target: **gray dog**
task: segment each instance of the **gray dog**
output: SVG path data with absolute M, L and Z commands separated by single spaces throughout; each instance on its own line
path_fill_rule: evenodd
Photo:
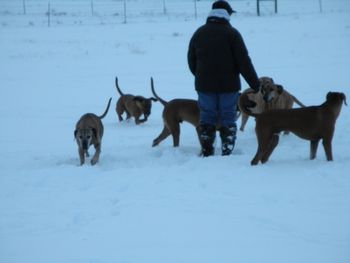
M 118 117 L 119 121 L 123 120 L 122 115 L 125 111 L 127 120 L 133 116 L 137 125 L 146 121 L 151 113 L 152 101 L 157 101 L 154 97 L 146 98 L 142 96 L 136 96 L 129 94 L 124 94 L 120 89 L 118 83 L 118 79 L 116 76 L 115 82 L 117 91 L 121 95 L 117 102 L 116 106 L 116 110 Z M 143 119 L 140 119 L 143 113 L 144 117 Z
M 340 113 L 343 102 L 346 106 L 346 97 L 344 93 L 334 92 L 329 92 L 326 97 L 326 101 L 322 104 L 318 106 L 312 106 L 300 108 L 286 109 L 279 109 L 262 112 L 261 114 L 252 113 L 249 108 L 253 108 L 257 102 L 250 100 L 248 94 L 244 93 L 239 97 L 239 105 L 242 111 L 251 116 L 255 117 L 256 121 L 256 125 L 255 129 L 258 142 L 258 147 L 256 155 L 251 161 L 251 165 L 257 165 L 260 161 L 263 163 L 267 162 L 274 149 L 277 145 L 279 140 L 279 132 L 288 130 L 301 138 L 310 141 L 310 159 L 315 159 L 319 141 L 322 140 L 323 145 L 328 162 L 333 160 L 332 149 L 332 140 L 334 132 L 336 120 Z
M 88 148 L 93 144 L 95 149 L 95 153 L 91 161 L 91 165 L 95 165 L 98 161 L 101 150 L 101 144 L 104 128 L 101 120 L 107 115 L 110 105 L 112 97 L 110 98 L 106 109 L 104 113 L 100 116 L 98 116 L 92 113 L 88 113 L 83 115 L 76 124 L 76 128 L 74 132 L 74 136 L 78 145 L 78 149 L 80 160 L 80 165 L 83 165 L 85 161 L 85 156 L 89 158 Z

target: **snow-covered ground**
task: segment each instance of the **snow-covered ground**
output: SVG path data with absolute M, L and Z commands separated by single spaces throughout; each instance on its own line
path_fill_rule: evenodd
M 309 143 L 293 135 L 282 136 L 279 144 L 267 164 L 253 167 L 249 164 L 257 148 L 253 119 L 249 119 L 245 132 L 239 132 L 234 154 L 228 157 L 219 156 L 220 142 L 216 143 L 217 155 L 210 158 L 198 158 L 199 147 L 194 128 L 185 122 L 181 127 L 180 147 L 174 150 L 170 137 L 155 148 L 151 147 L 152 141 L 162 130 L 161 103 L 154 103 L 149 121 L 137 127 L 133 121 L 118 123 L 113 106 L 103 121 L 105 128 L 100 161 L 96 166 L 79 166 L 77 147 L 73 137 L 75 122 L 86 112 L 102 113 L 110 96 L 116 104 L 118 98 L 113 79 L 118 76 L 121 89 L 127 93 L 151 96 L 150 77 L 154 77 L 156 90 L 164 99 L 183 98 L 196 99 L 192 76 L 188 70 L 186 56 L 188 43 L 192 34 L 206 19 L 201 15 L 197 20 L 178 17 L 170 19 L 148 19 L 126 23 L 85 23 L 77 25 L 62 22 L 50 27 L 28 22 L 27 17 L 0 11 L 0 84 L 1 90 L 0 121 L 0 262 L 9 263 L 137 263 L 292 262 L 318 263 L 323 262 L 350 263 L 350 109 L 344 106 L 337 122 L 333 144 L 334 162 L 327 162 L 321 144 L 316 161 L 309 161 Z M 315 5 L 315 9 L 307 13 L 294 1 L 279 1 L 280 13 L 258 16 L 237 13 L 230 22 L 242 33 L 259 76 L 271 76 L 306 105 L 317 105 L 323 102 L 328 91 L 340 91 L 350 96 L 350 1 L 336 0 L 330 10 L 331 0 L 323 1 L 323 13 L 318 10 L 318 1 L 304 1 Z

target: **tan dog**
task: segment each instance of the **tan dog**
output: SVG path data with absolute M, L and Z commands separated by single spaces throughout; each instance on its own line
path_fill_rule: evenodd
M 78 145 L 78 149 L 80 160 L 80 165 L 83 165 L 85 161 L 85 156 L 89 158 L 88 148 L 93 144 L 95 149 L 95 153 L 91 161 L 91 165 L 95 165 L 98 161 L 101 150 L 101 143 L 104 130 L 103 125 L 101 121 L 107 114 L 109 109 L 112 97 L 110 98 L 106 109 L 104 113 L 100 116 L 98 116 L 92 113 L 88 113 L 82 116 L 77 123 L 74 133 L 74 136 Z
M 168 102 L 159 97 L 156 93 L 154 87 L 153 78 L 151 78 L 151 87 L 153 95 L 158 99 L 164 107 L 162 115 L 164 124 L 164 127 L 162 131 L 159 136 L 155 139 L 153 141 L 152 147 L 156 146 L 170 135 L 172 135 L 173 139 L 173 146 L 175 147 L 179 146 L 180 134 L 180 122 L 185 121 L 196 127 L 197 133 L 198 135 L 199 117 L 199 110 L 198 105 L 196 100 L 186 99 L 174 99 Z
M 136 96 L 128 94 L 124 94 L 120 89 L 118 83 L 118 79 L 116 76 L 115 82 L 117 90 L 120 95 L 120 97 L 116 104 L 116 111 L 120 122 L 123 120 L 122 114 L 125 112 L 126 114 L 126 120 L 130 119 L 131 117 L 135 117 L 135 122 L 137 125 L 146 121 L 151 113 L 152 101 L 157 101 L 154 97 L 146 98 L 142 96 Z M 139 118 L 144 114 L 144 119 Z
M 332 151 L 332 140 L 334 132 L 336 120 L 340 113 L 343 102 L 346 106 L 346 98 L 344 93 L 333 92 L 329 92 L 326 97 L 326 101 L 322 104 L 318 106 L 313 106 L 301 108 L 289 109 L 283 109 L 266 111 L 260 114 L 253 114 L 248 108 L 254 107 L 256 103 L 250 100 L 247 94 L 240 95 L 239 103 L 241 110 L 247 114 L 256 118 L 256 125 L 255 129 L 258 142 L 258 147 L 257 152 L 250 165 L 256 165 L 260 161 L 263 163 L 267 162 L 269 157 L 278 143 L 279 139 L 279 133 L 282 131 L 290 131 L 303 139 L 310 141 L 310 159 L 315 159 L 318 145 L 321 138 L 328 162 L 333 160 Z
M 272 78 L 268 77 L 262 77 L 258 79 L 261 81 L 261 88 L 260 92 L 256 93 L 251 93 L 252 89 L 247 89 L 242 93 L 247 93 L 250 100 L 256 102 L 256 107 L 251 110 L 255 113 L 261 113 L 267 110 L 278 109 L 291 109 L 294 102 L 300 106 L 305 108 L 305 105 L 300 102 L 297 98 L 285 90 L 281 85 L 275 84 Z M 242 116 L 240 130 L 243 131 L 246 124 L 248 120 L 249 116 L 242 111 Z M 289 133 L 286 130 L 285 133 Z

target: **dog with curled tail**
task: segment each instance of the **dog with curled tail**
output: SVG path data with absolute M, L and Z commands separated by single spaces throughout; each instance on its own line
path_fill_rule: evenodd
M 258 148 L 256 154 L 252 160 L 250 165 L 256 165 L 260 162 L 263 163 L 267 162 L 270 156 L 277 145 L 279 140 L 279 133 L 282 131 L 289 131 L 301 138 L 310 141 L 310 160 L 315 159 L 319 142 L 322 141 L 326 156 L 328 162 L 333 160 L 332 149 L 332 142 L 336 121 L 340 113 L 343 103 L 347 106 L 345 93 L 337 92 L 327 92 L 326 100 L 323 104 L 316 106 L 310 106 L 301 108 L 269 110 L 261 113 L 254 113 L 250 110 L 256 106 L 256 102 L 250 100 L 248 94 L 243 93 L 239 99 L 239 106 L 242 111 L 250 116 L 255 117 L 256 123 L 255 131 L 258 143 Z
M 157 101 L 157 99 L 152 97 L 146 98 L 140 95 L 136 96 L 129 94 L 124 94 L 121 90 L 118 84 L 118 79 L 116 76 L 115 81 L 116 88 L 120 96 L 116 104 L 116 111 L 119 121 L 123 120 L 122 116 L 125 111 L 126 115 L 126 121 L 132 117 L 136 118 L 135 119 L 135 123 L 136 125 L 146 122 L 151 113 L 152 101 Z M 145 118 L 140 119 L 143 114 Z
M 163 129 L 159 135 L 153 141 L 152 147 L 156 146 L 170 135 L 173 137 L 173 146 L 178 148 L 180 141 L 180 124 L 184 121 L 189 123 L 193 125 L 196 129 L 197 135 L 200 142 L 199 133 L 199 123 L 200 121 L 198 104 L 196 100 L 188 99 L 175 99 L 168 101 L 166 101 L 157 95 L 154 86 L 153 78 L 151 78 L 151 89 L 154 96 L 164 107 L 162 114 L 163 122 Z
M 104 113 L 100 117 L 92 113 L 88 113 L 83 115 L 79 120 L 76 125 L 75 131 L 74 132 L 74 136 L 76 140 L 78 146 L 78 150 L 80 159 L 80 165 L 83 165 L 85 162 L 85 157 L 89 157 L 88 149 L 92 145 L 94 145 L 95 153 L 91 160 L 91 165 L 95 165 L 99 160 L 101 149 L 101 144 L 104 131 L 104 128 L 101 120 L 107 115 L 110 105 L 112 98 L 110 98 L 106 109 Z

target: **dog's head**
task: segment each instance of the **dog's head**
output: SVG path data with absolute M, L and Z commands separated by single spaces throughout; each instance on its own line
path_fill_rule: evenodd
M 150 117 L 152 105 L 152 101 L 157 101 L 157 99 L 152 97 L 148 98 L 146 98 L 142 96 L 135 96 L 133 99 L 135 102 L 137 106 L 140 110 L 145 116 L 147 118 L 149 115 Z
M 265 84 L 262 84 L 261 87 L 261 91 L 264 101 L 267 103 L 271 102 L 276 99 L 283 93 L 284 89 L 282 85 L 271 83 L 265 82 Z
M 260 77 L 259 79 L 261 87 L 261 89 L 260 91 L 263 97 L 264 101 L 268 103 L 269 102 L 273 100 L 274 96 L 275 96 L 274 91 L 276 89 L 274 81 L 271 77 L 263 76 L 265 77 Z
M 265 77 L 260 77 L 259 80 L 261 85 L 263 86 L 269 84 L 274 84 L 274 80 L 270 77 L 264 76 Z
M 97 133 L 96 129 L 92 128 L 85 128 L 83 129 L 76 129 L 74 132 L 74 136 L 78 143 L 79 147 L 80 147 L 84 150 L 88 150 L 89 147 L 93 138 L 97 138 Z
M 252 108 L 256 107 L 257 103 L 249 98 L 249 95 L 253 93 L 242 93 L 244 94 L 240 94 L 238 101 L 238 106 L 242 112 L 249 114 L 252 112 L 251 109 Z
M 346 106 L 347 105 L 346 101 L 346 97 L 344 93 L 338 92 L 328 92 L 326 98 L 327 101 L 329 102 L 333 102 L 341 105 L 343 102 Z

